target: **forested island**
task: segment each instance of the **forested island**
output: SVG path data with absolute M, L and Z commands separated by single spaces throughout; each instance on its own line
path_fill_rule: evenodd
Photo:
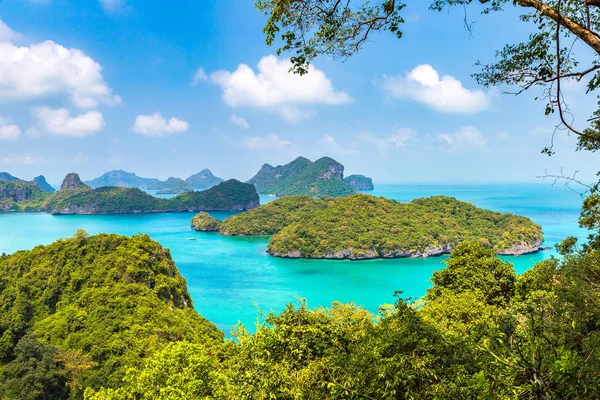
M 280 314 L 268 313 L 252 335 L 241 325 L 233 333 L 235 340 L 224 340 L 222 332 L 195 311 L 186 283 L 166 250 L 145 235 L 129 237 L 103 234 L 90 237 L 80 230 L 72 238 L 0 258 L 0 398 L 9 400 L 62 399 L 114 400 L 188 398 L 192 399 L 293 398 L 330 399 L 364 398 L 381 399 L 409 398 L 417 399 L 512 398 L 516 390 L 526 398 L 535 398 L 539 392 L 538 377 L 543 377 L 544 387 L 560 398 L 597 398 L 600 394 L 600 368 L 597 363 L 582 361 L 594 358 L 598 348 L 600 309 L 596 288 L 600 284 L 597 251 L 578 252 L 570 240 L 558 246 L 565 258 L 547 259 L 521 275 L 478 242 L 462 243 L 452 251 L 445 268 L 433 274 L 433 285 L 418 305 L 399 297 L 395 305 L 383 307 L 378 318 L 355 304 L 334 303 L 330 308 L 310 309 L 306 303 L 290 304 Z
M 343 196 L 355 193 L 357 189 L 352 185 L 359 181 L 354 180 L 344 181 L 344 166 L 330 157 L 323 157 L 313 162 L 303 157 L 299 157 L 293 161 L 282 166 L 274 167 L 268 164 L 264 164 L 258 173 L 247 182 L 255 185 L 259 193 L 275 195 L 275 196 L 308 195 L 315 197 L 326 196 Z M 361 176 L 362 184 L 371 179 Z
M 233 180 L 226 181 L 205 191 L 199 192 L 187 192 L 170 199 L 159 199 L 137 188 L 109 187 L 104 186 L 99 188 L 93 189 L 82 182 L 77 174 L 72 173 L 66 176 L 60 190 L 53 193 L 44 192 L 36 183 L 18 180 L 0 181 L 0 211 L 42 211 L 54 214 L 104 214 L 172 212 L 212 210 L 239 211 L 255 208 L 259 205 L 259 199 L 255 189 L 252 185 Z
M 508 255 L 519 255 L 539 250 L 544 240 L 541 227 L 525 217 L 483 210 L 471 204 L 448 197 L 440 196 L 418 199 L 406 204 L 362 194 L 339 198 L 314 199 L 308 196 L 294 196 L 278 199 L 252 210 L 226 219 L 222 222 L 204 216 L 191 226 L 198 230 L 211 230 L 230 236 L 272 235 L 267 250 L 272 256 L 297 258 L 353 259 L 424 257 L 448 254 L 460 243 L 466 241 L 475 241 L 499 254 Z M 205 229 L 209 225 L 211 229 Z

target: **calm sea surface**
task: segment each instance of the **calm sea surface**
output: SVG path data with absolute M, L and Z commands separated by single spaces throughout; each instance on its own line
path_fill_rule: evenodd
M 99 216 L 53 216 L 42 213 L 0 213 L 0 252 L 11 253 L 50 243 L 59 238 L 68 237 L 81 227 L 91 234 L 104 232 L 131 235 L 141 232 L 146 233 L 169 249 L 180 271 L 186 279 L 197 311 L 226 332 L 230 332 L 232 326 L 241 320 L 252 331 L 259 311 L 279 311 L 289 302 L 295 302 L 297 298 L 306 298 L 310 306 L 329 305 L 334 301 L 354 302 L 376 313 L 379 304 L 392 303 L 394 290 L 402 290 L 405 297 L 419 297 L 425 294 L 432 272 L 443 267 L 444 257 L 421 259 L 372 260 L 364 261 L 290 260 L 273 258 L 265 253 L 268 238 L 240 238 L 222 237 L 217 234 L 194 232 L 189 226 L 193 213 Z M 570 234 L 583 238 L 588 234 L 576 225 L 582 200 L 579 196 L 565 188 L 541 183 L 531 184 L 493 184 L 437 185 L 430 184 L 380 185 L 371 194 L 401 201 L 432 195 L 445 195 L 473 203 L 482 208 L 527 216 L 543 227 L 547 246 L 553 245 Z M 553 251 L 544 252 L 518 257 L 503 257 L 515 265 L 517 272 L 528 270 L 535 262 L 554 255 Z M 232 213 L 216 212 L 212 215 L 220 219 L 228 217 Z M 262 203 L 273 199 L 263 195 Z

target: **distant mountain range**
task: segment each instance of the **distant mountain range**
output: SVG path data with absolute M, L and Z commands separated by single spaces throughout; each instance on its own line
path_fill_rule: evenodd
M 52 186 L 48 184 L 43 174 L 35 178 L 31 181 L 27 181 L 16 177 L 6 172 L 0 172 L 0 182 L 5 182 L 20 181 L 26 183 L 36 183 L 39 188 L 48 193 L 52 193 L 56 191 Z
M 135 174 L 121 170 L 115 170 L 107 172 L 101 176 L 92 180 L 84 182 L 91 187 L 96 188 L 106 186 L 112 186 L 130 188 L 138 188 L 152 190 L 157 190 L 163 193 L 180 193 L 197 190 L 206 190 L 224 181 L 223 179 L 214 176 L 209 169 L 205 169 L 200 172 L 189 177 L 185 181 L 179 178 L 171 177 L 165 181 L 154 178 L 146 178 L 140 177 Z
M 373 190 L 372 179 L 359 175 L 353 175 L 344 180 L 344 165 L 329 157 L 324 157 L 313 162 L 303 157 L 299 157 L 293 161 L 284 165 L 274 167 L 268 164 L 264 164 L 258 173 L 247 182 L 254 184 L 259 193 L 270 194 L 277 196 L 308 195 L 317 197 L 322 196 L 345 196 L 354 193 L 358 190 Z

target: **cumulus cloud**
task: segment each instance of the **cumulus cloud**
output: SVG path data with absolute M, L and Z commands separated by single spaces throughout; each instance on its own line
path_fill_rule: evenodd
M 194 76 L 193 81 L 194 84 L 198 84 L 202 82 L 205 82 L 209 80 L 209 78 L 207 74 L 203 68 L 198 68 Z
M 161 137 L 169 135 L 188 131 L 189 127 L 188 122 L 182 120 L 174 117 L 166 121 L 158 111 L 151 115 L 141 115 L 137 116 L 132 129 L 135 132 L 146 136 L 155 137 Z
M 334 90 L 332 83 L 323 72 L 310 65 L 308 74 L 301 76 L 289 72 L 291 65 L 289 59 L 279 59 L 272 55 L 262 57 L 258 64 L 258 71 L 256 72 L 246 64 L 240 64 L 236 70 L 232 72 L 222 70 L 215 72 L 210 75 L 211 82 L 221 87 L 223 101 L 232 108 L 245 107 L 252 107 L 277 112 L 283 118 L 292 122 L 309 117 L 311 113 L 302 107 L 312 105 L 336 105 L 348 103 L 353 100 L 348 93 Z
M 99 111 L 91 111 L 86 113 L 71 117 L 70 112 L 66 109 L 53 109 L 46 107 L 32 109 L 33 116 L 36 117 L 46 132 L 55 135 L 61 136 L 84 137 L 94 135 L 104 128 L 105 124 L 103 116 Z
M 480 90 L 471 90 L 464 88 L 461 82 L 452 76 L 445 75 L 440 78 L 439 73 L 430 65 L 424 64 L 416 67 L 409 74 L 389 77 L 384 76 L 383 89 L 392 96 L 396 98 L 413 100 L 424 104 L 438 111 L 449 113 L 460 113 L 467 114 L 476 113 L 485 110 L 490 104 L 489 95 Z
M 0 42 L 12 42 L 18 40 L 22 38 L 22 35 L 18 33 L 13 30 L 5 23 L 1 20 L 0 21 Z
M 234 114 L 235 115 L 231 115 L 230 119 L 232 123 L 241 127 L 245 129 L 249 129 L 250 127 L 249 123 L 242 117 L 240 117 Z
M 21 130 L 18 126 L 11 123 L 8 118 L 0 117 L 0 141 L 7 140 L 16 140 L 21 134 Z
M 438 140 L 449 146 L 465 145 L 476 146 L 484 146 L 488 143 L 485 138 L 477 128 L 472 126 L 462 126 L 457 132 L 449 134 L 447 133 L 439 133 L 435 136 L 437 136 Z
M 249 149 L 256 150 L 282 150 L 290 148 L 293 144 L 292 142 L 281 138 L 275 134 L 270 134 L 263 137 L 258 136 L 248 137 L 243 137 L 241 142 L 243 146 Z
M 369 133 L 362 134 L 358 136 L 359 139 L 370 144 L 374 145 L 378 148 L 382 150 L 394 149 L 398 149 L 404 147 L 409 140 L 416 138 L 416 130 L 409 128 L 398 128 L 390 135 L 382 137 Z
M 351 146 L 344 146 L 337 142 L 337 141 L 333 136 L 329 135 L 324 135 L 317 140 L 317 147 L 323 151 L 331 154 L 342 155 L 355 155 L 360 153 L 357 147 Z
M 103 68 L 98 63 L 78 49 L 68 49 L 51 41 L 47 41 L 27 47 L 19 47 L 7 41 L 0 41 L 0 96 L 0 101 L 15 101 L 37 99 L 53 96 L 66 96 L 79 108 L 96 108 L 99 103 L 108 104 L 117 104 L 121 102 L 121 98 L 113 94 L 111 89 L 104 80 L 101 72 Z

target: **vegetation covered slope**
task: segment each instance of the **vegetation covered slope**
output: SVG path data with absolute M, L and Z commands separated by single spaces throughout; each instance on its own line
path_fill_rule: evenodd
M 34 182 L 28 182 L 17 179 L 13 180 L 0 181 L 0 211 L 34 211 L 41 210 L 44 206 L 45 202 L 49 198 L 50 194 L 44 191 Z
M 206 212 L 201 212 L 192 218 L 191 223 L 192 228 L 197 231 L 214 232 L 218 231 L 221 224 L 221 221 L 211 216 Z
M 55 214 L 106 214 L 129 213 L 170 212 L 210 210 L 246 210 L 259 206 L 259 199 L 255 189 L 252 185 L 233 180 L 226 181 L 206 191 L 183 193 L 171 199 L 162 199 L 156 198 L 136 188 L 104 187 L 93 189 L 81 182 L 76 174 L 68 174 L 60 190 L 52 194 L 44 193 L 36 184 L 20 181 L 0 182 L 0 211 L 45 211 Z
M 308 196 L 293 196 L 281 198 L 252 210 L 226 219 L 219 225 L 219 233 L 226 235 L 272 235 L 268 248 L 270 254 L 283 257 L 350 259 L 413 257 L 423 257 L 448 253 L 459 243 L 465 241 L 477 241 L 498 253 L 517 255 L 538 250 L 543 241 L 542 228 L 525 217 L 479 209 L 471 204 L 447 197 L 440 196 L 415 200 L 407 204 L 367 195 L 359 194 L 342 198 L 314 199 Z
M 273 235 L 288 225 L 301 220 L 309 215 L 317 209 L 327 206 L 324 202 L 317 201 L 308 196 L 288 196 L 277 199 L 255 209 L 225 219 L 219 226 L 219 233 L 230 236 Z
M 128 367 L 141 366 L 142 361 L 169 342 L 185 340 L 203 343 L 222 340 L 222 333 L 194 311 L 184 278 L 179 273 L 168 251 L 145 235 L 130 237 L 103 234 L 89 238 L 82 230 L 75 237 L 0 258 L 0 398 L 30 399 L 64 398 L 65 384 L 74 395 L 86 387 L 119 386 Z M 51 396 L 49 392 L 60 395 Z
M 236 341 L 214 346 L 191 342 L 172 343 L 144 361 L 142 366 L 130 369 L 120 389 L 88 390 L 85 397 L 92 400 L 196 398 L 211 399 L 456 399 L 593 399 L 600 397 L 600 258 L 596 250 L 586 253 L 567 251 L 563 260 L 551 259 L 539 263 L 523 275 L 517 276 L 511 264 L 499 260 L 495 254 L 478 243 L 462 243 L 453 251 L 445 269 L 435 273 L 432 288 L 418 304 L 400 298 L 394 306 L 382 307 L 378 318 L 354 304 L 334 303 L 331 308 L 309 309 L 305 302 L 296 307 L 290 304 L 281 314 L 270 313 L 253 335 L 240 326 L 234 334 Z
M 356 195 L 344 198 L 323 200 L 328 206 L 312 212 L 300 221 L 286 226 L 271 238 L 268 249 L 269 254 L 284 257 L 296 257 L 346 259 L 416 257 L 447 254 L 459 243 L 465 241 L 476 241 L 500 254 L 521 254 L 538 250 L 543 241 L 541 227 L 524 217 L 479 209 L 472 204 L 441 196 L 417 199 L 407 204 L 366 195 Z
M 347 184 L 343 182 L 343 176 L 344 166 L 336 161 L 328 157 L 321 158 L 314 162 L 303 157 L 300 157 L 286 165 L 273 167 L 266 163 L 257 174 L 247 182 L 255 185 L 259 193 L 272 194 L 278 196 L 300 195 L 321 196 L 342 196 L 354 193 L 353 189 Z

